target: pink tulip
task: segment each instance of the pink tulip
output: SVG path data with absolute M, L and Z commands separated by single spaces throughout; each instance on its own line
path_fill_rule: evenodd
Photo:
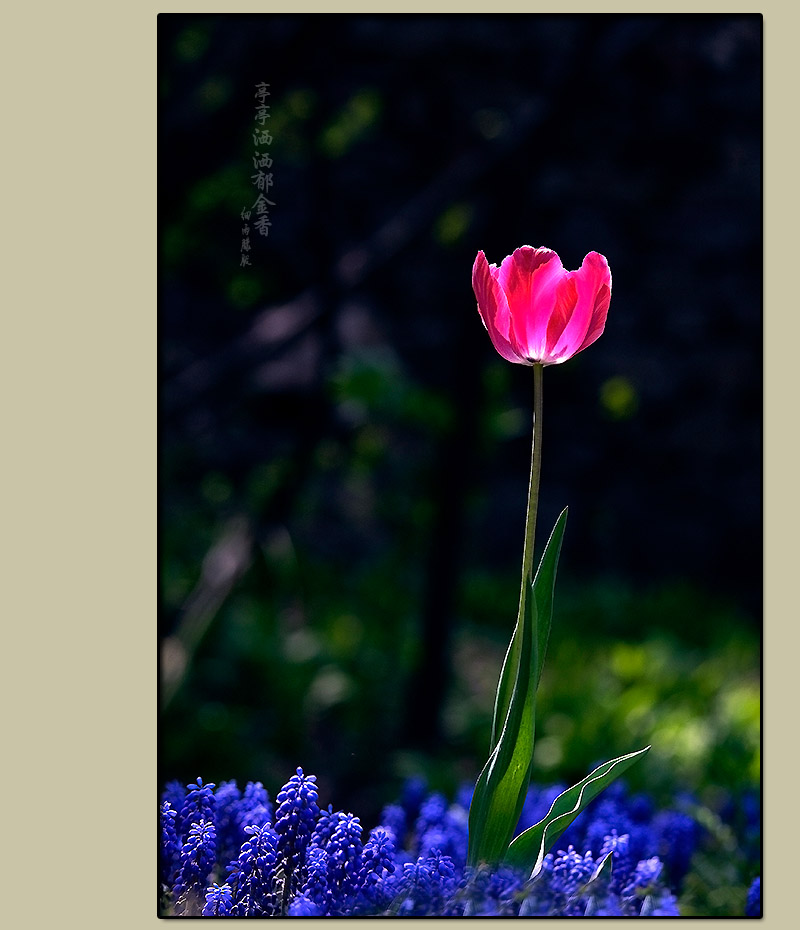
M 522 246 L 504 259 L 500 267 L 489 265 L 483 252 L 478 252 L 473 269 L 472 282 L 482 320 L 497 351 L 510 362 L 529 365 L 536 363 L 551 365 L 566 361 L 598 339 L 604 329 L 611 297 L 611 274 L 606 258 L 597 252 L 587 254 L 579 270 L 565 271 L 558 255 L 550 249 Z

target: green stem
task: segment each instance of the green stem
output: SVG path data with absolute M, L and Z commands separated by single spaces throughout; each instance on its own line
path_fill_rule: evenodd
M 524 623 L 527 597 L 533 580 L 533 556 L 541 466 L 543 365 L 534 363 L 534 407 L 531 467 L 529 482 L 522 575 L 518 616 L 513 636 L 503 663 L 495 699 L 490 744 L 490 750 L 494 750 L 499 740 L 508 709 L 519 660 L 519 639 Z
M 536 362 L 533 366 L 534 378 L 534 405 L 532 451 L 528 495 L 520 600 L 519 617 L 523 617 L 528 590 L 533 580 L 533 566 L 535 531 L 536 525 L 541 468 L 542 420 L 543 400 L 543 365 Z

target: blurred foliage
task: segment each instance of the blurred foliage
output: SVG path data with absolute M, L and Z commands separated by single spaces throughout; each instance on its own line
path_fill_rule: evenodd
M 206 778 L 256 777 L 275 782 L 296 763 L 320 774 L 322 783 L 352 800 L 352 808 L 385 803 L 385 786 L 415 772 L 424 772 L 435 786 L 452 793 L 462 780 L 474 779 L 487 747 L 494 689 L 516 609 L 515 578 L 474 575 L 464 587 L 452 647 L 452 678 L 442 713 L 443 737 L 434 754 L 400 746 L 407 682 L 419 658 L 421 644 L 417 624 L 419 583 L 410 565 L 379 555 L 344 568 L 330 560 L 318 562 L 297 551 L 287 531 L 265 539 L 256 562 L 209 628 L 179 694 L 165 713 L 162 764 L 187 779 L 202 768 Z M 540 691 L 535 777 L 541 782 L 575 781 L 606 757 L 653 744 L 647 760 L 627 773 L 628 782 L 667 802 L 681 786 L 703 793 L 721 785 L 735 792 L 759 784 L 760 736 L 759 640 L 737 609 L 683 585 L 637 592 L 622 582 L 578 583 L 566 577 L 558 582 L 554 627 Z M 212 475 L 203 486 L 210 499 L 226 499 L 230 488 Z M 184 597 L 189 585 L 173 580 L 164 595 Z
M 734 821 L 733 826 L 724 822 L 715 809 L 709 806 L 696 806 L 687 808 L 703 828 L 703 842 L 691 859 L 691 867 L 684 880 L 679 900 L 681 915 L 685 917 L 727 917 L 744 915 L 748 889 L 752 881 L 761 871 L 761 833 Z M 737 800 L 746 805 L 749 799 L 752 804 L 752 796 L 739 794 Z
M 380 95 L 374 89 L 363 89 L 350 98 L 342 109 L 325 129 L 320 139 L 320 146 L 325 155 L 332 158 L 342 157 L 354 145 L 364 138 L 379 116 L 381 105 Z
M 607 583 L 574 585 L 557 595 L 553 630 L 538 701 L 540 721 L 534 763 L 538 782 L 565 780 L 573 783 L 606 757 L 653 744 L 649 757 L 625 775 L 631 787 L 648 791 L 665 803 L 681 785 L 700 791 L 719 784 L 736 791 L 760 783 L 760 712 L 759 643 L 749 626 L 730 605 L 708 603 L 708 598 L 683 586 L 644 593 Z M 485 741 L 492 698 L 504 645 L 481 628 L 464 629 L 457 638 L 456 667 L 459 671 L 451 701 L 445 712 L 453 741 L 468 741 L 476 752 Z M 486 606 L 492 603 L 487 586 L 477 596 Z
M 606 333 L 589 351 L 546 373 L 540 542 L 565 504 L 570 507 L 539 707 L 537 781 L 575 781 L 595 763 L 651 742 L 653 749 L 628 780 L 665 798 L 685 786 L 716 811 L 715 790 L 737 792 L 758 784 L 760 725 L 761 496 L 760 18 L 751 16 L 161 16 L 159 22 L 161 420 L 160 577 L 161 699 L 159 765 L 161 777 L 282 784 L 298 764 L 318 775 L 322 794 L 370 821 L 410 774 L 425 773 L 434 788 L 450 792 L 475 778 L 486 757 L 493 691 L 516 612 L 530 446 L 530 372 L 497 358 L 475 311 L 469 273 L 478 248 L 496 263 L 521 243 L 552 246 L 572 268 L 593 248 L 609 256 L 615 291 Z M 240 210 L 253 199 L 253 84 L 269 81 L 275 206 L 270 236 L 254 243 L 253 268 L 239 268 Z M 701 884 L 689 891 L 699 914 L 717 907 Z

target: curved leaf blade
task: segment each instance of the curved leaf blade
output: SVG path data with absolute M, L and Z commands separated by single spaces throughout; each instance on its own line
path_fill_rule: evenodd
M 595 797 L 649 750 L 649 746 L 642 749 L 603 763 L 581 781 L 558 796 L 554 801 L 547 816 L 515 838 L 508 848 L 505 858 L 506 863 L 522 870 L 530 870 L 530 878 L 534 878 L 539 872 L 545 855 L 552 845 L 581 812 Z
M 476 783 L 470 808 L 468 864 L 473 867 L 481 863 L 496 864 L 505 855 L 519 819 L 530 779 L 534 744 L 536 694 L 541 674 L 551 623 L 555 577 L 567 512 L 565 508 L 556 523 L 525 602 L 523 622 L 518 621 L 508 650 L 498 686 L 495 713 L 502 712 L 503 726 L 498 738 L 493 743 L 491 754 Z
M 518 675 L 511 697 L 505 725 L 498 741 L 476 782 L 469 814 L 469 838 L 467 864 L 472 867 L 482 863 L 494 865 L 503 858 L 519 818 L 529 782 L 534 740 L 535 708 L 535 691 L 532 686 L 533 676 L 529 673 Z M 536 638 L 529 634 L 520 638 L 520 665 L 527 670 L 536 666 Z M 529 612 L 535 614 L 535 599 L 529 598 Z
M 537 634 L 539 649 L 534 689 L 537 689 L 542 672 L 550 630 L 553 606 L 555 578 L 569 508 L 564 508 L 556 522 L 547 543 L 532 585 L 532 593 L 537 602 L 538 622 Z M 503 663 L 496 693 L 490 747 L 490 752 L 495 749 L 506 719 L 516 681 L 519 674 L 521 643 L 523 632 L 521 619 L 519 616 Z

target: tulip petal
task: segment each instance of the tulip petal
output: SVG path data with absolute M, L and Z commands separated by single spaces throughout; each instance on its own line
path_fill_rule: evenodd
M 549 346 L 553 363 L 560 363 L 572 357 L 597 339 L 603 332 L 610 302 L 611 276 L 607 260 L 597 252 L 591 252 L 585 257 L 580 269 L 568 273 L 562 288 L 570 288 L 569 292 L 559 293 L 559 298 L 568 301 L 574 292 L 577 297 L 571 314 L 558 340 Z
M 578 351 L 582 350 L 597 340 L 604 330 L 611 298 L 611 274 L 606 259 L 598 253 L 589 254 L 595 256 L 605 264 L 604 280 L 599 289 L 595 298 L 591 321 L 586 335 Z
M 520 353 L 532 361 L 542 361 L 546 355 L 547 326 L 555 305 L 557 286 L 566 274 L 558 254 L 549 249 L 523 246 L 506 258 L 499 269 L 498 279 L 507 298 L 511 320 L 511 339 L 517 343 Z
M 472 282 L 481 318 L 495 348 L 502 357 L 511 362 L 526 364 L 526 359 L 519 354 L 510 340 L 511 322 L 508 303 L 505 295 L 483 252 L 479 251 L 473 267 Z
M 555 304 L 547 326 L 545 362 L 552 364 L 562 361 L 555 350 L 560 341 L 563 334 L 573 315 L 578 299 L 577 286 L 573 277 L 566 275 L 562 281 L 556 292 Z

